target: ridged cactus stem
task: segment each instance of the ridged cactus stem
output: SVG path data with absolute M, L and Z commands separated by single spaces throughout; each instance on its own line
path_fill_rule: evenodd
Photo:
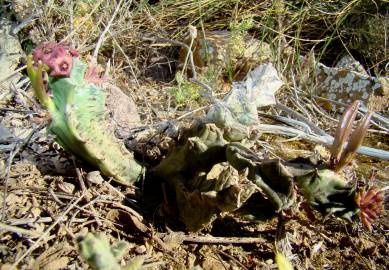
M 28 57 L 27 70 L 35 93 L 39 101 L 49 112 L 51 119 L 48 131 L 56 136 L 56 141 L 67 150 L 80 157 L 89 163 L 99 168 L 104 175 L 115 178 L 115 180 L 125 185 L 130 185 L 140 178 L 143 168 L 134 158 L 133 154 L 126 149 L 121 141 L 114 136 L 113 132 L 107 129 L 109 125 L 105 116 L 105 102 L 106 92 L 95 83 L 99 81 L 96 72 L 97 68 L 92 67 L 92 71 L 77 58 L 78 53 L 65 45 L 49 42 L 39 46 L 33 51 L 33 55 Z M 50 89 L 51 96 L 47 95 Z

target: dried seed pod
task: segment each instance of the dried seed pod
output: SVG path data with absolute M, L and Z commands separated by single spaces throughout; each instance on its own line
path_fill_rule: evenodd
M 360 103 L 359 101 L 354 101 L 354 103 L 345 111 L 340 120 L 334 137 L 334 141 L 331 148 L 331 158 L 332 162 L 336 165 L 340 159 L 341 156 L 348 138 L 352 130 L 352 125 L 355 119 Z
M 362 143 L 364 138 L 365 138 L 372 114 L 372 112 L 368 112 L 370 113 L 366 114 L 357 127 L 353 133 L 351 134 L 349 142 L 346 147 L 342 153 L 337 165 L 336 166 L 336 170 L 339 171 L 345 166 L 354 158 L 356 151 L 360 146 Z

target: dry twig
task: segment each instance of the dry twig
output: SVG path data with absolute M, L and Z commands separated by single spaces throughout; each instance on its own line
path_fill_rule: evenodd
M 109 21 L 104 30 L 101 34 L 96 45 L 95 49 L 93 53 L 92 60 L 94 64 L 97 63 L 97 58 L 98 52 L 100 48 L 104 41 L 106 33 L 108 32 L 111 25 L 112 25 L 113 21 L 115 18 L 122 5 L 123 1 L 124 0 L 120 0 L 115 9 Z M 131 2 L 133 1 L 130 1 L 129 5 L 131 5 Z
M 222 244 L 226 245 L 233 244 L 239 245 L 244 244 L 267 244 L 268 240 L 263 238 L 239 237 L 223 237 L 205 236 L 185 235 L 183 239 L 183 242 L 189 243 L 204 244 Z
M 3 231 L 9 231 L 14 233 L 21 234 L 28 236 L 31 238 L 38 238 L 41 234 L 37 232 L 28 230 L 26 229 L 14 226 L 5 224 L 1 222 L 0 223 L 0 230 Z

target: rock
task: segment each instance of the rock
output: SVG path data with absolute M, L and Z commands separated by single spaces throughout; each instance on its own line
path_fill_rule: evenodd
M 193 43 L 193 51 L 194 65 L 200 68 L 214 66 L 219 74 L 221 73 L 229 75 L 232 72 L 234 79 L 241 79 L 245 77 L 248 71 L 249 71 L 254 67 L 270 59 L 272 54 L 269 44 L 259 41 L 248 35 L 244 35 L 240 33 L 235 33 L 227 31 L 215 31 L 207 32 L 207 31 L 203 34 L 200 33 Z M 187 55 L 187 50 L 183 47 L 180 51 L 179 63 L 181 67 L 183 66 Z M 188 39 L 184 42 L 189 46 L 191 40 Z M 190 68 L 189 63 L 186 67 Z
M 107 95 L 106 100 L 106 106 L 108 111 L 111 118 L 110 124 L 113 129 L 118 133 L 118 136 L 123 138 L 130 129 L 140 125 L 141 123 L 136 104 L 135 103 L 132 98 L 125 94 L 121 89 L 114 85 L 110 83 L 103 83 L 102 88 L 106 91 Z
M 31 0 L 13 0 L 12 2 L 11 0 L 13 10 L 17 20 L 20 22 L 24 20 L 33 14 L 34 14 L 34 2 Z
M 335 67 L 328 67 L 321 63 L 316 63 L 312 62 L 307 65 L 315 65 L 312 74 L 313 79 L 308 83 L 311 83 L 316 95 L 335 101 L 350 104 L 356 100 L 360 100 L 363 106 L 375 111 L 383 111 L 388 105 L 389 95 L 388 78 L 375 77 L 368 75 L 361 64 L 350 56 L 344 56 Z M 331 103 L 327 102 L 321 102 L 329 111 L 339 109 Z M 307 61 L 312 61 L 308 59 Z
M 12 27 L 11 22 L 4 18 L 0 19 L 0 67 L 1 65 L 0 74 L 0 87 L 2 94 L 0 94 L 0 97 L 7 93 L 12 85 L 16 85 L 21 78 L 21 74 L 19 73 L 12 74 L 18 66 L 23 52 L 17 36 L 11 34 L 10 32 Z M 3 98 L 2 102 L 7 102 Z

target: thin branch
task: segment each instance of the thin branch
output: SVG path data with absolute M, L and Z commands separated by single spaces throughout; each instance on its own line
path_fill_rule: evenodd
M 294 119 L 281 116 L 277 115 L 261 113 L 259 113 L 259 116 L 261 116 L 272 119 L 277 121 L 282 122 L 290 126 L 294 127 L 296 126 L 300 126 L 306 133 L 311 134 L 313 133 L 309 125 L 304 122 L 300 121 Z
M 50 223 L 54 220 L 50 217 L 42 217 L 40 218 L 29 218 L 15 219 L 11 219 L 13 218 L 7 219 L 8 226 L 9 225 L 17 226 L 20 225 L 25 225 L 31 223 L 37 224 L 38 223 Z
M 383 125 L 384 126 L 382 126 L 378 124 L 373 121 L 370 122 L 375 125 L 381 129 L 385 130 L 385 131 L 389 132 L 389 119 L 377 113 L 373 113 L 372 118 L 373 120 L 377 121 Z M 317 96 L 313 95 L 312 97 L 316 99 L 326 101 L 334 104 L 340 106 L 347 108 L 350 105 L 337 101 L 336 101 L 322 97 Z M 368 109 L 361 106 L 359 109 L 359 111 L 363 113 L 367 113 L 368 111 Z
M 200 111 L 205 110 L 210 106 L 202 106 L 202 107 L 195 109 L 185 113 L 174 120 L 177 121 L 178 121 L 188 117 L 191 115 L 192 115 Z
M 14 233 L 21 234 L 28 236 L 32 238 L 37 238 L 42 235 L 40 233 L 35 231 L 31 231 L 26 229 L 14 226 L 5 224 L 1 222 L 0 223 L 0 230 L 3 231 L 9 231 Z
M 240 266 L 240 268 L 244 270 L 248 270 L 248 268 L 243 265 L 240 261 L 233 256 L 221 250 L 215 248 L 214 250 L 213 248 L 214 252 L 217 252 L 228 258 L 233 261 Z
M 73 164 L 75 168 L 77 176 L 81 189 L 83 193 L 87 193 L 88 191 L 85 184 L 83 174 L 82 176 L 81 170 L 77 167 L 76 162 L 74 157 L 73 160 Z M 99 217 L 99 215 L 93 204 L 90 204 L 89 207 L 91 211 L 91 213 L 95 220 L 98 226 L 102 226 L 103 225 Z M 86 200 L 88 202 L 90 202 L 90 197 L 89 199 L 87 195 Z
M 81 30 L 81 26 L 83 26 L 90 18 L 96 11 L 100 6 L 103 1 L 104 0 L 100 0 L 100 1 L 96 3 L 96 4 L 88 15 L 84 17 L 82 21 L 78 24 L 78 27 L 72 30 L 67 36 L 62 39 L 59 43 L 63 43 L 73 36 L 80 28 Z M 46 18 L 46 16 L 42 16 L 45 18 Z
M 0 108 L 0 111 L 5 112 L 11 112 L 22 113 L 34 115 L 40 114 L 35 111 L 31 110 L 23 110 L 12 108 Z
M 278 102 L 277 102 L 275 106 L 276 108 L 280 109 L 291 116 L 292 116 L 303 122 L 310 127 L 310 129 L 318 134 L 323 136 L 327 135 L 326 132 L 321 129 L 316 125 L 306 118 L 306 117 L 301 114 L 297 112 L 292 110 L 286 106 Z
M 255 237 L 257 238 L 243 237 L 223 237 L 203 236 L 199 236 L 185 235 L 183 238 L 183 242 L 189 243 L 204 244 L 225 244 L 223 245 L 236 244 L 238 245 L 243 244 L 267 244 L 268 240 L 263 238 Z
M 101 34 L 96 45 L 95 49 L 93 53 L 92 59 L 93 63 L 97 63 L 97 58 L 98 52 L 100 48 L 104 41 L 106 33 L 110 30 L 109 29 L 113 22 L 121 6 L 122 6 L 123 0 L 120 0 L 120 1 L 117 5 L 109 21 L 104 30 Z M 131 5 L 131 2 L 133 1 L 130 1 L 129 5 Z
M 79 206 L 75 206 L 76 210 L 77 209 L 73 214 L 71 218 L 69 219 L 68 223 L 68 227 L 71 227 L 71 225 L 76 216 L 81 212 L 86 212 L 95 217 L 98 214 L 91 211 L 85 209 L 97 202 L 96 201 L 100 199 L 99 195 L 92 200 L 89 200 L 86 204 L 80 207 Z M 82 194 L 87 194 L 88 190 L 84 190 Z M 95 219 L 96 222 L 96 217 Z
M 329 146 L 332 145 L 334 138 L 327 134 L 324 136 L 309 134 L 303 131 L 294 128 L 276 125 L 263 124 L 259 124 L 254 127 L 260 132 L 263 133 L 268 133 L 282 135 L 290 137 L 294 137 L 298 136 L 301 138 L 315 143 L 322 144 Z M 355 152 L 365 155 L 372 157 L 384 160 L 389 160 L 389 152 L 384 150 L 362 146 Z

